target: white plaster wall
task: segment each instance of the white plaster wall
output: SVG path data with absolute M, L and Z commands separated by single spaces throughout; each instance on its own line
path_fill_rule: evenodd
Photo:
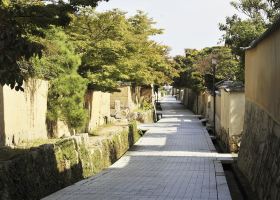
M 245 96 L 244 92 L 234 92 L 230 94 L 230 113 L 229 130 L 230 136 L 235 135 L 239 135 L 242 133 L 243 129 L 244 122 L 245 108 Z
M 229 113 L 230 107 L 230 93 L 227 92 L 223 89 L 220 90 L 221 94 L 221 128 L 222 128 L 226 131 L 228 132 L 229 130 L 229 123 L 230 111 Z
M 206 113 L 206 118 L 208 118 L 210 123 L 213 125 L 213 106 L 214 108 L 213 104 L 214 106 L 213 96 L 209 94 L 207 96 L 207 104 L 206 108 L 207 106 Z
M 216 128 L 216 132 L 219 134 L 221 126 L 221 95 L 216 95 L 216 111 L 215 120 Z
M 43 138 L 47 138 L 46 118 L 47 106 L 48 82 L 41 80 L 30 79 L 29 81 L 24 83 L 23 87 L 25 91 L 23 92 L 18 92 L 11 89 L 7 86 L 2 87 L 2 98 L 0 101 L 3 106 L 1 111 L 3 119 L 1 127 L 2 131 L 2 143 L 9 146 L 14 143 L 16 144 L 23 141 L 27 141 L 35 139 Z
M 90 95 L 90 98 L 89 98 L 91 102 L 88 102 L 90 106 L 89 107 L 89 113 L 90 117 L 88 127 L 89 132 L 90 132 L 99 126 L 104 125 L 106 122 L 105 118 L 107 118 L 108 121 L 110 117 L 110 93 L 106 93 L 98 91 L 89 91 L 88 95 Z
M 5 132 L 4 119 L 4 109 L 3 105 L 4 107 L 3 96 L 3 87 L 0 87 L 0 146 L 3 146 L 5 143 L 5 134 L 4 136 Z

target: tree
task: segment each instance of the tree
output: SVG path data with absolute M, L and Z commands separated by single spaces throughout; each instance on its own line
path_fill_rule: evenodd
M 236 9 L 244 14 L 250 18 L 248 19 L 253 19 L 261 21 L 265 23 L 273 23 L 278 17 L 280 13 L 280 2 L 277 0 L 237 0 L 230 3 Z
M 231 49 L 227 47 L 221 46 L 217 46 L 215 47 L 210 47 L 202 49 L 199 54 L 195 63 L 195 66 L 198 71 L 205 76 L 207 74 L 214 76 L 213 72 L 212 63 L 212 58 L 215 57 L 218 61 L 216 66 L 216 73 L 215 75 L 217 79 L 222 80 L 238 80 L 240 77 L 240 68 L 239 63 L 237 59 L 233 54 Z
M 69 38 L 63 30 L 62 28 L 51 27 L 50 29 L 43 30 L 45 37 L 43 38 L 39 37 L 31 38 L 35 41 L 44 45 L 44 49 L 41 57 L 34 56 L 29 60 L 29 64 L 33 66 L 33 70 L 30 74 L 35 77 L 49 80 L 50 84 L 48 95 L 48 111 L 47 116 L 49 128 L 53 128 L 56 124 L 58 120 L 64 121 L 71 130 L 76 130 L 84 126 L 87 120 L 87 113 L 84 109 L 84 97 L 87 86 L 87 80 L 84 79 L 76 72 L 81 63 L 81 57 L 75 53 L 75 49 L 73 43 L 69 42 Z
M 173 86 L 178 87 L 176 88 L 189 87 L 192 85 L 192 74 L 195 70 L 194 65 L 197 60 L 197 59 L 199 52 L 198 50 L 194 49 L 186 49 L 185 52 L 185 56 L 175 56 L 174 59 L 174 63 L 175 67 L 179 72 L 179 77 L 175 77 L 174 80 Z
M 77 47 L 77 53 L 82 54 L 82 63 L 79 69 L 80 75 L 89 80 L 89 89 L 104 91 L 116 91 L 121 82 L 131 82 L 139 85 L 155 83 L 160 84 L 171 81 L 171 77 L 176 73 L 172 68 L 168 56 L 168 48 L 149 39 L 150 36 L 162 33 L 162 30 L 153 27 L 154 21 L 148 18 L 143 12 L 139 12 L 134 16 L 127 18 L 124 12 L 117 10 L 108 11 L 103 13 L 99 13 L 89 8 L 85 8 L 75 16 L 73 22 L 68 31 Z
M 235 56 L 232 53 L 231 48 L 220 46 L 215 47 L 210 47 L 202 49 L 203 50 L 187 49 L 185 50 L 186 56 L 177 56 L 174 58 L 175 66 L 180 72 L 180 76 L 174 79 L 174 83 L 173 86 L 178 88 L 185 87 L 189 88 L 198 93 L 206 88 L 209 84 L 207 81 L 207 77 L 210 76 L 213 78 L 212 58 L 214 57 L 218 60 L 218 64 L 216 67 L 216 79 L 221 80 L 237 80 L 239 77 L 240 68 L 239 70 L 239 63 Z
M 239 11 L 247 16 L 247 19 L 242 19 L 236 15 L 230 16 L 232 17 L 227 17 L 225 24 L 220 24 L 219 27 L 221 31 L 225 32 L 222 38 L 225 42 L 225 46 L 226 45 L 232 49 L 232 51 L 240 61 L 240 80 L 244 80 L 245 53 L 242 49 L 242 47 L 249 47 L 250 43 L 259 37 L 279 16 L 280 12 L 279 1 L 277 0 L 238 0 L 231 2 L 231 5 Z
M 186 87 L 191 89 L 195 92 L 198 93 L 203 90 L 205 89 L 204 84 L 203 74 L 199 71 L 197 70 L 196 65 L 198 61 L 201 51 L 194 49 L 186 49 L 185 52 L 185 56 L 178 56 L 174 57 L 174 59 L 175 67 L 180 71 L 179 76 L 174 79 L 173 87 L 179 88 Z
M 0 0 L 0 27 L 1 31 L 0 36 L 0 85 L 7 85 L 18 90 L 23 90 L 22 86 L 25 74 L 31 69 L 32 71 L 32 66 L 21 65 L 20 61 L 29 59 L 34 55 L 40 55 L 43 48 L 40 44 L 30 40 L 29 36 L 32 35 L 43 36 L 43 34 L 40 30 L 40 28 L 46 28 L 50 25 L 66 26 L 71 21 L 70 14 L 76 12 L 80 6 L 96 6 L 100 0 L 71 0 L 66 3 L 66 1 L 54 0 L 50 1 L 46 0 Z

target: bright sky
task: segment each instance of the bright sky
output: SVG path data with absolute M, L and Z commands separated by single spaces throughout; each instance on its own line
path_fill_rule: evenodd
M 129 16 L 135 14 L 138 9 L 144 11 L 157 22 L 157 27 L 165 29 L 164 34 L 155 38 L 155 40 L 172 48 L 171 53 L 172 56 L 180 54 L 183 55 L 185 48 L 193 48 L 200 49 L 206 47 L 217 45 L 222 34 L 217 27 L 220 22 L 225 22 L 225 17 L 233 15 L 236 12 L 230 4 L 230 0 L 111 0 L 108 2 L 101 2 L 97 8 L 97 11 L 106 11 L 114 8 L 118 8 L 124 11 L 128 12 Z

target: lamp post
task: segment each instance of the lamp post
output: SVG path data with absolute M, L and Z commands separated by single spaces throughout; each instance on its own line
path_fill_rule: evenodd
M 218 62 L 216 57 L 215 56 L 212 58 L 212 62 L 213 76 L 213 84 L 212 88 L 213 98 L 214 102 L 213 100 L 213 132 L 215 136 L 216 134 L 216 118 L 215 120 L 216 112 L 216 93 L 215 89 L 216 75 L 216 70 L 217 62 Z

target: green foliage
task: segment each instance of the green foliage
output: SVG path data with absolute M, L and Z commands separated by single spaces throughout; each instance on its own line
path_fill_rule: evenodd
M 223 39 L 227 45 L 231 48 L 234 54 L 242 58 L 243 60 L 244 55 L 244 51 L 240 48 L 249 46 L 251 42 L 257 38 L 265 31 L 266 27 L 266 25 L 261 21 L 263 20 L 254 20 L 252 19 L 242 20 L 238 17 L 235 15 L 231 17 L 227 17 L 226 24 L 220 24 L 220 30 L 225 32 L 224 36 L 223 34 Z
M 69 15 L 77 10 L 77 6 L 95 6 L 101 0 L 72 0 L 68 3 L 61 1 L 33 0 L 0 0 L 0 53 L 1 51 L 0 60 L 0 85 L 7 85 L 18 90 L 23 90 L 22 85 L 26 75 L 33 71 L 32 65 L 27 62 L 21 62 L 29 59 L 34 55 L 40 56 L 43 46 L 39 43 L 30 40 L 29 35 L 43 36 L 43 32 L 39 28 L 47 28 L 51 25 L 65 26 L 68 25 L 71 19 Z
M 190 88 L 191 89 L 195 92 L 199 92 L 205 89 L 204 85 L 204 81 L 203 74 L 197 69 L 196 65 L 198 61 L 201 56 L 203 51 L 199 51 L 194 49 L 186 49 L 185 52 L 185 56 L 176 56 L 174 59 L 176 69 L 179 69 L 180 73 L 179 77 L 174 79 L 174 81 L 173 86 L 177 88 L 186 87 Z
M 187 87 L 191 89 L 196 92 L 199 92 L 205 89 L 208 84 L 205 80 L 206 80 L 206 76 L 214 76 L 213 72 L 212 59 L 214 57 L 216 58 L 218 63 L 215 67 L 216 67 L 216 73 L 215 75 L 216 79 L 225 80 L 238 80 L 240 76 L 240 66 L 238 61 L 236 57 L 232 53 L 231 48 L 220 46 L 215 47 L 210 47 L 202 49 L 203 50 L 187 49 L 185 51 L 187 56 L 175 56 L 174 60 L 176 68 L 180 70 L 180 77 L 174 79 L 174 84 L 173 84 L 176 88 Z
M 242 19 L 236 15 L 230 16 L 232 17 L 227 17 L 225 24 L 220 24 L 219 27 L 221 31 L 225 32 L 222 39 L 224 40 L 226 45 L 232 49 L 232 51 L 240 61 L 240 68 L 239 79 L 244 80 L 245 53 L 242 49 L 242 47 L 248 47 L 252 41 L 256 39 L 279 17 L 280 11 L 280 5 L 278 0 L 236 0 L 230 3 L 236 9 L 247 16 L 247 19 Z
M 10 16 L 10 12 L 8 8 L 6 8 L 8 4 L 6 0 L 0 6 L 0 31 L 1 29 L 0 38 L 0 84 L 3 85 L 5 84 L 10 85 L 11 88 L 15 88 L 17 90 L 23 90 L 21 86 L 22 86 L 24 77 L 22 73 L 29 71 L 29 68 L 19 64 L 22 59 L 28 59 L 35 53 L 39 55 L 42 46 L 29 40 L 26 36 L 24 36 L 26 32 L 23 28 L 21 24 L 17 24 L 16 20 Z
M 29 75 L 39 78 L 43 79 L 50 80 L 54 79 L 64 74 L 69 74 L 76 71 L 81 63 L 81 57 L 75 53 L 75 49 L 73 43 L 69 42 L 69 37 L 65 33 L 62 28 L 53 27 L 49 29 L 43 30 L 45 36 L 44 38 L 38 37 L 32 37 L 33 40 L 41 44 L 45 47 L 42 52 L 43 56 L 39 57 L 34 55 L 29 61 L 30 65 L 32 65 L 33 69 L 32 73 Z
M 210 47 L 202 49 L 199 53 L 196 61 L 195 64 L 196 69 L 203 75 L 208 74 L 214 76 L 213 72 L 212 59 L 214 56 L 217 60 L 216 71 L 215 75 L 217 79 L 226 80 L 236 80 L 240 77 L 239 74 L 240 72 L 239 63 L 237 59 L 232 52 L 231 48 L 220 46 L 216 46 L 218 47 Z
M 194 49 L 186 49 L 185 52 L 185 56 L 178 56 L 174 57 L 174 66 L 180 73 L 179 72 L 179 77 L 175 77 L 174 80 L 173 86 L 178 87 L 176 88 L 186 87 L 190 87 L 191 84 L 192 86 L 192 74 L 195 70 L 194 65 L 198 58 L 199 51 Z
M 156 83 L 160 84 L 171 81 L 171 77 L 177 72 L 171 66 L 167 56 L 168 50 L 167 46 L 160 45 L 149 39 L 153 35 L 160 34 L 162 30 L 153 28 L 154 21 L 148 18 L 145 13 L 139 12 L 134 16 L 127 18 L 124 12 L 117 10 L 108 11 L 103 13 L 98 13 L 89 8 L 84 8 L 78 15 L 74 17 L 73 23 L 68 31 L 77 47 L 77 52 L 82 54 L 82 63 L 79 69 L 79 73 L 90 82 L 89 87 L 91 89 L 105 91 L 115 91 L 119 86 L 121 82 L 132 82 L 138 85 Z
M 200 73 L 196 71 L 197 72 L 192 72 L 191 75 L 191 81 L 190 85 L 191 83 L 190 87 L 194 92 L 198 93 L 204 90 L 205 90 L 204 82 L 204 78 L 201 73 Z

